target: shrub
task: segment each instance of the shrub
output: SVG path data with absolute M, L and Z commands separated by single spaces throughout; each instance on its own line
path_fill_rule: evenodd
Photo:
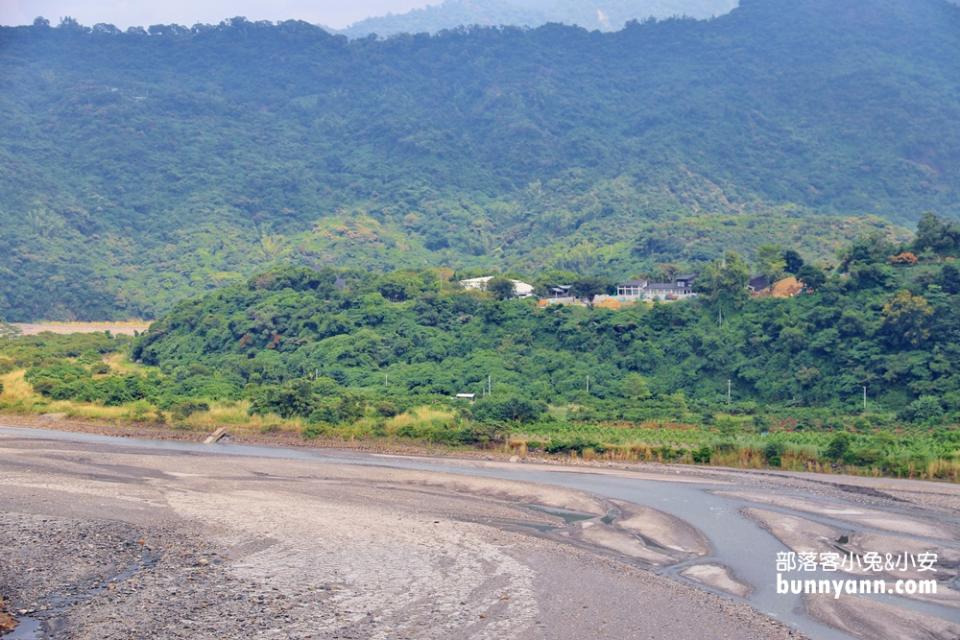
M 310 423 L 302 429 L 301 434 L 304 439 L 315 439 L 328 433 L 330 426 L 322 423 Z
M 502 426 L 488 423 L 473 423 L 468 426 L 456 432 L 458 443 L 466 445 L 472 445 L 487 446 L 493 443 L 502 442 L 507 431 Z
M 142 400 L 140 400 L 131 405 L 127 413 L 127 417 L 137 422 L 143 422 L 150 415 L 152 408 L 150 404 Z
M 770 442 L 764 448 L 763 453 L 768 465 L 775 467 L 780 467 L 782 464 L 782 457 L 785 451 L 785 444 L 778 442 Z
M 933 422 L 943 417 L 944 413 L 943 407 L 941 402 L 937 397 L 931 396 L 922 396 L 915 400 L 902 411 L 900 413 L 901 418 L 910 422 L 921 423 L 928 423 Z
M 759 433 L 765 433 L 769 432 L 770 428 L 770 419 L 762 414 L 758 414 L 753 417 L 753 425 L 755 430 Z
M 698 449 L 693 451 L 691 455 L 694 463 L 701 464 L 709 464 L 712 458 L 713 450 L 711 446 L 707 445 L 703 445 Z
M 547 408 L 544 403 L 516 396 L 491 396 L 477 401 L 472 410 L 473 417 L 480 422 L 512 422 L 525 423 L 534 422 L 546 412 Z
M 571 440 L 552 440 L 545 446 L 545 451 L 550 454 L 571 453 L 582 455 L 585 449 L 591 449 L 596 453 L 602 454 L 606 451 L 606 447 L 602 444 L 593 440 L 588 440 L 580 436 L 578 436 Z
M 365 415 L 366 403 L 364 399 L 351 394 L 345 394 L 338 397 L 324 399 L 317 402 L 316 407 L 309 415 L 309 421 L 314 422 L 337 424 L 345 424 L 352 423 Z
M 850 449 L 850 436 L 846 433 L 839 433 L 833 437 L 824 452 L 824 456 L 829 459 L 836 461 L 841 461 Z
M 880 462 L 884 457 L 883 452 L 877 447 L 863 447 L 846 452 L 842 459 L 846 464 L 860 466 L 873 466 Z
M 111 370 L 110 366 L 106 363 L 102 362 L 98 362 L 91 367 L 91 373 L 95 375 L 103 375 L 110 374 Z
M 382 401 L 377 404 L 376 409 L 377 412 L 380 416 L 389 418 L 398 415 L 401 411 L 394 403 L 387 401 Z
M 249 411 L 251 415 L 274 413 L 284 418 L 303 417 L 311 415 L 316 409 L 317 396 L 313 385 L 309 380 L 299 379 L 280 385 L 267 385 L 257 389 L 251 400 L 251 405 Z
M 680 449 L 675 449 L 670 446 L 665 445 L 660 447 L 655 450 L 658 457 L 665 462 L 677 460 L 683 456 L 684 451 Z
M 179 420 L 184 420 L 196 413 L 201 413 L 209 411 L 210 407 L 206 402 L 204 402 L 189 400 L 191 401 L 184 401 L 173 404 L 170 408 L 171 413 L 174 419 Z

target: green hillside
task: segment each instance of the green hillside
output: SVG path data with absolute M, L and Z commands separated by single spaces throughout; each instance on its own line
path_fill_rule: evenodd
M 539 271 L 555 267 L 622 278 L 663 264 L 698 265 L 731 248 L 747 254 L 771 239 L 803 248 L 812 257 L 831 259 L 836 247 L 885 221 L 908 224 L 926 210 L 960 216 L 960 8 L 939 0 L 752 0 L 720 19 L 636 24 L 606 35 L 558 25 L 534 29 L 477 29 L 439 35 L 350 41 L 303 23 L 262 24 L 237 19 L 214 27 L 162 27 L 120 34 L 105 24 L 90 29 L 74 24 L 0 29 L 0 315 L 8 320 L 155 316 L 191 294 L 235 282 L 278 264 L 379 269 L 432 266 Z

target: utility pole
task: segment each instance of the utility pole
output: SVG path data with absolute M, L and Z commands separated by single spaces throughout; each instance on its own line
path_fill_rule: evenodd
M 586 391 L 589 396 L 590 390 L 590 377 L 588 374 L 586 377 Z
M 389 383 L 388 374 L 385 374 L 385 387 L 389 385 Z
M 492 395 L 492 374 L 488 374 L 487 395 L 490 396 Z
M 718 323 L 720 328 L 722 328 L 723 322 L 722 306 L 718 308 Z
M 731 405 L 732 399 L 732 380 L 728 379 L 728 384 L 727 403 Z

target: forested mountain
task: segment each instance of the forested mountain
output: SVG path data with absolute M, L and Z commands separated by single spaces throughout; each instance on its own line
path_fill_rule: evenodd
M 0 29 L 0 313 L 7 320 L 157 314 L 187 295 L 241 279 L 278 262 L 385 269 L 433 265 L 525 271 L 558 268 L 623 277 L 672 262 L 687 266 L 712 260 L 726 247 L 747 252 L 772 239 L 827 259 L 846 239 L 885 224 L 862 213 L 905 224 L 927 209 L 956 217 L 960 204 L 960 9 L 941 0 L 745 0 L 740 8 L 711 21 L 678 20 L 628 25 L 622 32 L 602 33 L 561 26 L 471 29 L 426 36 L 349 40 L 301 22 L 253 23 L 240 19 L 209 27 L 158 26 L 121 33 L 107 25 L 85 28 L 73 23 Z
M 499 26 L 503 25 L 536 27 L 549 23 L 560 23 L 607 31 L 621 29 L 628 21 L 683 16 L 697 18 L 708 18 L 727 13 L 738 5 L 737 0 L 598 0 L 594 1 L 572 0 L 446 0 L 438 4 L 400 14 L 370 18 L 356 23 L 341 32 L 351 37 L 360 37 L 372 34 L 387 36 L 403 33 L 435 33 L 445 29 L 474 25 Z

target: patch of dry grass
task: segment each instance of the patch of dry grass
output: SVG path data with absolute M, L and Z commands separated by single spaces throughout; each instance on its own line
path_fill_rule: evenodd
M 441 425 L 450 425 L 455 419 L 456 415 L 453 411 L 440 409 L 428 406 L 423 406 L 411 409 L 388 420 L 385 426 L 388 433 L 393 434 L 405 427 L 415 427 L 413 428 Z
M 208 411 L 195 413 L 182 421 L 184 425 L 197 430 L 213 430 L 223 426 L 253 431 L 268 432 L 284 431 L 299 432 L 303 427 L 303 421 L 299 419 L 285 419 L 273 414 L 263 415 L 249 415 L 250 402 L 244 400 L 235 402 L 220 402 L 211 404 Z
M 3 386 L 3 391 L 0 395 L 0 402 L 7 403 L 20 403 L 36 397 L 33 388 L 25 379 L 25 370 L 19 369 L 8 373 L 4 375 L 0 376 L 0 382 Z
M 104 357 L 103 362 L 110 366 L 112 372 L 123 374 L 145 374 L 148 369 L 144 366 L 130 361 L 126 353 L 114 353 Z

